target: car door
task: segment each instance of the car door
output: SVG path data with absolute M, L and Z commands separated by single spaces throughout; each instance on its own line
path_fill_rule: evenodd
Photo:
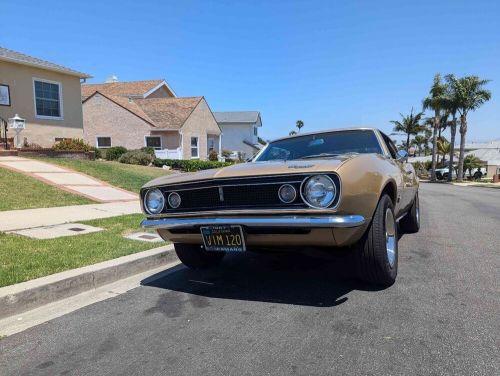
M 412 201 L 413 197 L 413 182 L 416 176 L 413 166 L 405 161 L 398 159 L 398 150 L 390 138 L 381 132 L 380 132 L 386 147 L 389 153 L 387 157 L 393 165 L 394 164 L 398 168 L 400 179 L 396 179 L 396 181 L 401 180 L 401 183 L 398 187 L 398 212 L 408 207 Z

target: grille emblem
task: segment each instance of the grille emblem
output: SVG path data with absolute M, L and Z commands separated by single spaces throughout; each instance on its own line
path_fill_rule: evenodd
M 223 202 L 224 200 L 224 196 L 223 189 L 222 187 L 218 187 L 220 201 Z

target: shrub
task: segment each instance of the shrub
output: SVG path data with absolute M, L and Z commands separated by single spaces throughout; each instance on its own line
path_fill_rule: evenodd
M 66 139 L 61 141 L 54 144 L 52 148 L 55 150 L 61 150 L 82 151 L 87 152 L 91 150 L 91 146 L 81 139 Z
M 143 151 L 139 150 L 132 150 L 134 151 L 129 151 L 121 155 L 118 161 L 121 163 L 147 166 L 153 162 L 154 157 L 147 153 Z
M 153 161 L 153 165 L 158 167 L 169 166 L 173 169 L 176 169 L 188 172 L 192 172 L 202 170 L 217 168 L 225 167 L 230 165 L 233 163 L 225 162 L 212 161 L 194 160 L 183 160 L 161 159 L 156 159 Z
M 152 147 L 144 147 L 140 149 L 142 151 L 154 157 L 155 157 L 155 149 Z
M 120 146 L 115 146 L 117 147 L 113 147 L 106 149 L 105 158 L 106 160 L 111 161 L 118 160 L 121 156 L 127 152 L 127 148 Z
M 208 158 L 211 161 L 218 161 L 218 154 L 216 150 L 212 149 L 213 150 L 210 150 Z
M 94 151 L 95 155 L 95 159 L 100 159 L 104 156 L 102 156 L 102 152 L 101 149 L 99 149 L 95 147 L 91 147 L 90 150 L 90 151 Z

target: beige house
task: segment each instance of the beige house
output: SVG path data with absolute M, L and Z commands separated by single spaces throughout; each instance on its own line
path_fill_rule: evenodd
M 26 120 L 26 127 L 20 134 L 20 144 L 25 141 L 45 147 L 50 147 L 56 142 L 65 138 L 83 138 L 83 127 L 81 97 L 81 79 L 91 78 L 89 75 L 43 60 L 0 47 L 0 123 L 2 119 L 6 121 L 17 114 Z M 15 131 L 8 131 L 8 138 L 14 137 Z
M 148 81 L 120 82 L 82 85 L 84 139 L 89 143 L 99 148 L 108 148 L 114 146 L 123 146 L 129 149 L 138 149 L 146 146 L 154 148 L 158 158 L 181 159 L 207 159 L 210 149 L 220 152 L 221 131 L 204 97 L 178 97 L 164 80 L 150 80 Z

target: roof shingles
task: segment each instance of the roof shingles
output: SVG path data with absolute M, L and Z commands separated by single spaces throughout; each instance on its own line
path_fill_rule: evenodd
M 82 96 L 84 99 L 90 96 L 98 90 L 101 94 L 125 97 L 140 97 L 163 82 L 163 80 L 144 80 L 142 81 L 118 82 L 95 84 L 86 84 L 82 85 Z

